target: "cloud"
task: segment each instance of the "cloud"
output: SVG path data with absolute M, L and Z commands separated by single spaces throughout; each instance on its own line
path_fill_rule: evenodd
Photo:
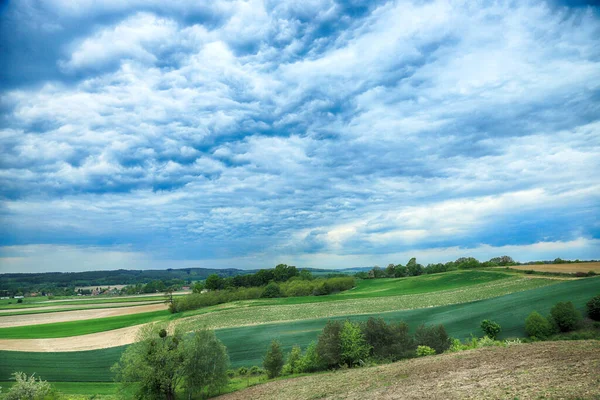
M 109 2 L 100 7 L 94 2 L 20 2 L 7 6 L 0 15 L 1 31 L 14 30 L 1 57 L 7 84 L 1 87 L 0 164 L 0 245 L 13 246 L 127 247 L 128 251 L 155 259 L 239 261 L 291 258 L 317 261 L 317 255 L 359 261 L 391 254 L 442 248 L 480 248 L 596 240 L 600 234 L 598 198 L 600 183 L 600 51 L 596 44 L 600 26 L 598 8 L 558 6 L 543 1 L 501 2 L 485 7 L 462 2 L 373 2 L 364 7 L 322 0 L 308 3 L 274 2 Z

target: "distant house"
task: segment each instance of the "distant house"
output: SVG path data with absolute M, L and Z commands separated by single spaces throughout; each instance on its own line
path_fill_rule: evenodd
M 186 290 L 190 290 L 190 286 L 182 286 L 181 290 L 188 291 Z

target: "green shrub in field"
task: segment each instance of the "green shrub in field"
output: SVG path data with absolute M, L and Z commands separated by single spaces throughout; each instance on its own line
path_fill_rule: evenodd
M 343 328 L 343 323 L 340 321 L 330 321 L 326 324 L 318 338 L 316 349 L 326 366 L 330 368 L 336 367 L 341 364 L 342 360 L 340 335 Z
M 494 339 L 496 339 L 497 335 L 500 333 L 501 329 L 500 325 L 497 323 L 493 321 L 489 320 L 486 319 L 481 322 L 481 328 L 487 337 Z
M 370 353 L 371 347 L 367 342 L 358 324 L 346 320 L 340 333 L 341 361 L 350 367 L 364 363 Z
M 575 308 L 572 302 L 559 302 L 552 308 L 550 312 L 551 318 L 551 322 L 558 331 L 562 332 L 568 332 L 576 329 L 581 321 L 581 315 Z
M 517 345 L 519 345 L 523 343 L 520 338 L 515 338 L 513 339 L 506 339 L 504 342 L 505 346 L 507 347 Z
M 227 376 L 230 378 L 231 378 L 235 377 L 236 373 L 234 370 L 230 369 L 229 368 L 226 372 Z
M 586 303 L 587 313 L 589 318 L 596 321 L 600 321 L 600 294 L 591 299 Z
M 297 364 L 297 373 L 311 372 L 315 372 L 326 368 L 325 364 L 323 360 L 317 351 L 317 343 L 313 341 L 308 346 L 300 359 Z
M 16 372 L 12 374 L 16 382 L 10 389 L 7 394 L 3 398 L 7 400 L 32 400 L 43 399 L 50 394 L 51 390 L 50 384 L 40 378 L 37 381 L 33 374 L 29 378 L 24 372 Z
M 252 366 L 249 371 L 249 374 L 252 376 L 256 376 L 260 375 L 264 373 L 264 370 L 257 366 Z
M 439 355 L 445 351 L 451 346 L 452 342 L 443 325 L 441 325 L 431 326 L 422 325 L 418 327 L 415 333 L 415 341 L 418 346 L 428 346 L 434 349 Z
M 297 346 L 293 346 L 293 347 L 288 356 L 286 364 L 283 366 L 282 373 L 284 375 L 294 374 L 299 372 L 299 366 L 300 360 L 302 356 L 302 352 L 300 347 L 296 345 Z
M 460 339 L 453 338 L 451 344 L 452 345 L 448 348 L 447 352 L 457 352 L 462 351 L 467 349 L 466 346 L 463 345 Z
M 243 367 L 238 368 L 237 373 L 239 376 L 243 376 L 247 375 L 249 371 L 248 370 L 246 367 L 242 366 Z
M 284 363 L 283 354 L 280 343 L 275 340 L 273 340 L 263 360 L 263 367 L 265 368 L 268 378 L 274 378 L 279 376 L 281 372 Z
M 416 353 L 418 357 L 433 355 L 437 354 L 436 353 L 436 350 L 428 346 L 419 345 L 417 348 Z
M 365 322 L 361 324 L 361 329 L 367 342 L 371 347 L 371 355 L 380 360 L 386 359 L 391 361 L 414 356 L 416 348 L 413 337 L 410 335 L 408 326 L 405 322 L 401 322 L 388 324 L 380 317 L 376 318 L 371 317 Z
M 540 339 L 544 339 L 548 337 L 552 332 L 552 327 L 548 320 L 540 314 L 533 310 L 526 319 L 525 324 L 525 330 L 528 336 L 532 338 Z
M 487 347 L 500 346 L 500 347 L 504 346 L 504 342 L 494 340 L 494 339 L 487 336 L 482 337 L 478 342 L 478 347 Z
M 278 284 L 274 282 L 270 282 L 264 289 L 261 295 L 262 298 L 275 298 L 282 297 L 282 294 L 280 288 Z

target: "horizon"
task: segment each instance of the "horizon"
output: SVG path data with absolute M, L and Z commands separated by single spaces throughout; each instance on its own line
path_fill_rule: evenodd
M 283 263 L 320 269 L 349 268 L 404 263 L 413 256 L 423 265 L 469 257 L 485 260 L 506 254 L 521 262 L 556 259 L 600 260 L 600 6 L 590 1 L 529 0 L 515 4 L 501 1 L 489 7 L 442 1 L 376 1 L 363 5 L 325 0 L 304 4 L 269 1 L 193 3 L 77 3 L 23 1 L 0 4 L 0 33 L 3 45 L 0 63 L 0 273 L 205 268 L 259 269 Z

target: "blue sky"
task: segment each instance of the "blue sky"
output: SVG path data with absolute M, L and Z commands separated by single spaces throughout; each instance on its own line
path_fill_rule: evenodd
M 483 260 L 506 253 L 519 260 L 565 258 L 600 259 L 600 8 L 590 1 L 388 1 L 247 1 L 24 1 L 3 2 L 0 17 L 0 272 L 14 272 L 133 268 L 228 267 L 245 268 L 271 267 L 280 262 L 306 267 L 350 267 L 404 262 L 415 255 L 422 264 L 471 255 Z

